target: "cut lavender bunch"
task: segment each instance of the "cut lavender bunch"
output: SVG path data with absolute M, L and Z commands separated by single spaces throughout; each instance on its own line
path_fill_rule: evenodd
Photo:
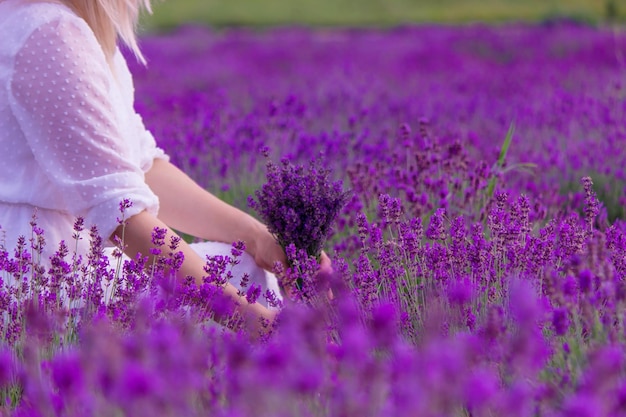
M 284 157 L 279 165 L 269 161 L 266 165 L 267 182 L 255 194 L 256 198 L 249 196 L 249 207 L 255 209 L 284 250 L 292 243 L 298 250 L 305 250 L 308 255 L 319 259 L 323 246 L 330 234 L 332 226 L 340 211 L 347 201 L 350 192 L 344 191 L 341 181 L 332 182 L 330 178 L 330 170 L 322 168 L 317 162 L 312 164 L 306 169 L 302 166 L 293 164 Z

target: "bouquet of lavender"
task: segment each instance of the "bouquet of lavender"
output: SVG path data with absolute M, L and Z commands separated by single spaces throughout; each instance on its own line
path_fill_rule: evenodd
M 344 191 L 340 181 L 332 182 L 329 177 L 330 171 L 319 166 L 319 163 L 314 163 L 306 170 L 301 166 L 292 165 L 287 158 L 283 158 L 279 166 L 269 161 L 266 166 L 267 183 L 255 192 L 256 199 L 250 196 L 249 201 L 250 208 L 255 209 L 284 250 L 292 243 L 298 250 L 305 250 L 308 255 L 314 257 L 318 260 L 326 240 L 329 236 L 334 222 L 340 211 L 347 201 L 349 196 L 349 192 Z

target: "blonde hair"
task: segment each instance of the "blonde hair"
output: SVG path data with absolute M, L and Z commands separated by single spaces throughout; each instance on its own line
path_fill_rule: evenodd
M 145 64 L 145 59 L 140 50 L 137 40 L 137 28 L 139 16 L 143 9 L 152 13 L 150 0 L 60 0 L 71 8 L 87 22 L 101 45 L 108 60 L 111 60 L 115 52 L 117 41 L 121 40 L 135 55 L 139 61 Z

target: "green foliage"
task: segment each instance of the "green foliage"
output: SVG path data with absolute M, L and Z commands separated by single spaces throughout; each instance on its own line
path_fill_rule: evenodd
M 506 135 L 503 143 L 501 147 L 498 159 L 495 168 L 496 172 L 500 172 L 503 170 L 507 154 L 510 147 L 513 134 L 515 130 L 515 126 L 514 122 L 512 122 Z M 493 176 L 490 181 L 487 190 L 487 196 L 490 200 L 493 196 L 493 194 L 497 180 L 497 177 Z
M 453 23 L 479 21 L 528 20 L 543 21 L 547 19 L 562 18 L 590 21 L 622 20 L 626 17 L 624 0 L 615 0 L 606 2 L 586 0 L 530 0 L 513 2 L 509 0 L 424 0 L 420 1 L 410 0 L 269 0 L 262 1 L 242 0 L 229 2 L 214 0 L 172 0 L 154 3 L 154 16 L 147 18 L 144 23 L 148 28 L 155 29 L 173 28 L 184 22 L 192 22 L 222 26 L 242 25 L 259 26 L 290 24 L 319 25 L 364 25 L 387 26 L 419 22 L 440 22 Z
M 592 177 L 594 183 L 594 187 L 598 198 L 605 206 L 607 210 L 608 219 L 611 224 L 617 219 L 626 220 L 626 214 L 624 205 L 620 202 L 620 198 L 624 195 L 624 191 L 626 188 L 626 184 L 621 181 L 617 181 L 613 178 L 605 175 L 596 175 Z
M 624 190 L 626 190 L 626 183 L 609 176 L 595 172 L 585 172 L 583 173 L 578 173 L 561 183 L 559 193 L 566 196 L 574 193 L 581 192 L 580 185 L 580 179 L 584 176 L 588 176 L 592 178 L 594 185 L 594 189 L 598 199 L 604 206 L 607 212 L 607 219 L 610 225 L 619 219 L 626 220 L 626 209 L 620 200 L 624 195 Z M 562 207 L 563 211 L 571 209 L 577 210 L 580 215 L 584 216 L 584 208 L 581 203 L 578 207 Z
M 255 181 L 242 180 L 235 184 L 229 184 L 228 189 L 215 191 L 211 190 L 216 196 L 227 203 L 243 209 L 247 208 L 247 201 L 248 197 L 254 195 L 254 192 L 260 188 L 260 184 Z M 252 210 L 246 210 L 253 214 L 254 214 Z

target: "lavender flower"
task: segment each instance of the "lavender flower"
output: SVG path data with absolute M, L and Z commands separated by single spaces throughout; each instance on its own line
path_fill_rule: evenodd
M 285 157 L 279 166 L 269 161 L 266 166 L 267 183 L 254 193 L 256 198 L 249 197 L 249 206 L 256 210 L 284 250 L 292 243 L 296 248 L 305 250 L 309 256 L 319 257 L 325 242 L 332 232 L 332 227 L 340 211 L 348 199 L 350 193 L 343 191 L 341 181 L 330 182 L 330 170 L 322 168 L 317 164 L 313 164 L 306 169 L 302 166 L 294 165 Z
M 585 192 L 585 205 L 584 210 L 585 216 L 585 220 L 590 234 L 593 230 L 593 225 L 597 216 L 598 216 L 600 209 L 600 204 L 593 189 L 593 180 L 589 177 L 584 177 L 581 179 Z
M 320 310 L 285 303 L 272 338 L 253 344 L 236 330 L 244 317 L 230 318 L 226 328 L 209 326 L 210 308 L 230 317 L 234 305 L 216 290 L 245 248 L 237 242 L 227 256 L 208 260 L 204 285 L 196 286 L 192 278 L 179 283 L 162 272 L 179 268 L 182 260 L 177 240 L 166 241 L 158 230 L 153 240 L 159 259 L 151 269 L 144 258 L 110 262 L 104 255 L 105 239 L 89 229 L 90 249 L 82 258 L 71 253 L 86 232 L 80 220 L 73 224 L 74 242 L 53 242 L 35 221 L 13 248 L 0 237 L 0 354 L 0 415 L 35 415 L 292 416 L 384 416 L 501 415 L 505 416 L 626 415 L 626 337 L 626 222 L 622 221 L 626 179 L 622 103 L 626 84 L 614 53 L 626 40 L 604 28 L 556 24 L 549 28 L 519 25 L 514 27 L 412 28 L 390 31 L 336 32 L 341 42 L 327 42 L 330 34 L 292 28 L 258 34 L 246 30 L 218 33 L 189 27 L 169 36 L 143 39 L 144 50 L 164 77 L 137 70 L 138 110 L 172 160 L 208 188 L 220 182 L 219 195 L 239 204 L 264 169 L 253 149 L 276 147 L 296 161 L 321 150 L 327 155 L 323 167 L 349 179 L 355 195 L 341 208 L 333 241 L 335 274 L 319 277 L 317 264 L 304 247 L 312 237 L 329 237 L 316 224 L 332 207 L 314 199 L 319 173 L 276 165 L 268 205 L 290 235 L 285 249 L 293 263 L 275 270 L 286 281 L 302 280 L 301 297 L 313 296 L 322 282 L 336 280 L 336 299 Z M 501 173 L 490 172 L 493 144 L 513 110 L 525 136 L 512 145 Z M 279 307 L 280 300 L 242 278 L 242 295 L 252 301 L 261 296 Z M 499 178 L 496 199 L 485 201 L 485 190 L 495 174 Z M 536 163 L 542 175 L 526 176 L 518 160 Z M 229 57 L 217 65 L 205 57 L 226 51 Z M 303 198 L 301 206 L 282 207 L 281 199 Z M 374 54 L 385 50 L 384 65 L 372 65 Z M 416 73 L 420 82 L 397 83 Z M 70 308 L 57 302 L 71 293 Z M 172 67 L 170 48 L 176 48 L 178 58 Z M 465 72 L 447 63 L 468 64 Z M 341 67 L 347 71 L 328 71 L 328 64 Z M 121 204 L 122 224 L 129 201 Z M 437 86 L 424 94 L 423 85 Z M 303 224 L 299 213 L 311 216 Z

